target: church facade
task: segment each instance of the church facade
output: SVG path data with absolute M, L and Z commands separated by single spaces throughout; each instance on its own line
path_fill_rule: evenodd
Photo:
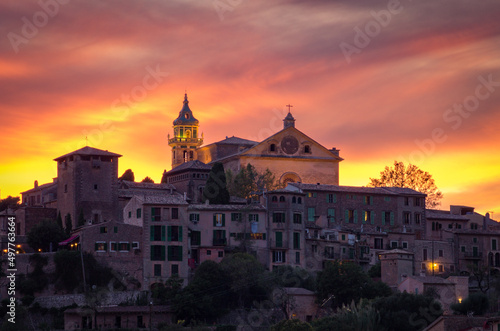
M 195 119 L 189 105 L 186 94 L 179 116 L 173 122 L 174 137 L 169 139 L 169 144 L 172 149 L 172 168 L 171 172 L 175 172 L 175 168 L 185 163 L 195 160 L 210 165 L 216 162 L 222 162 L 225 168 L 237 172 L 248 164 L 252 164 L 258 172 L 264 172 L 267 168 L 274 174 L 281 184 L 294 182 L 317 183 L 335 185 L 339 185 L 339 164 L 343 159 L 339 156 L 339 152 L 336 148 L 328 149 L 296 128 L 294 118 L 290 112 L 285 116 L 283 129 L 260 142 L 236 137 L 227 137 L 223 140 L 202 146 L 203 138 L 198 136 L 199 130 L 199 121 Z

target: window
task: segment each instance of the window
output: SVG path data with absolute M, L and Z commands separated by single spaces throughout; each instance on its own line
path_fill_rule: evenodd
M 273 251 L 273 263 L 282 263 L 286 262 L 285 256 L 285 252 L 283 251 Z
M 424 248 L 423 251 L 423 261 L 427 261 L 428 258 L 427 253 L 427 249 Z
M 192 231 L 191 234 L 191 245 L 200 245 L 201 243 L 201 232 L 199 231 Z
M 345 211 L 345 222 L 348 223 L 357 223 L 356 214 L 357 214 L 355 210 L 349 209 Z
M 371 196 L 364 196 L 364 204 L 367 205 L 373 205 L 373 197 Z
M 409 215 L 412 215 L 408 212 L 404 212 L 404 224 L 410 224 L 411 222 L 411 216 Z
M 64 186 L 64 193 L 67 193 L 68 192 L 68 188 L 66 183 Z
M 283 247 L 283 237 L 282 239 L 283 235 L 282 232 L 275 232 L 276 246 L 277 247 Z
M 346 240 L 346 235 L 344 234 L 341 235 L 341 240 L 344 241 Z
M 473 243 L 477 243 L 478 241 L 477 237 L 473 237 Z
M 325 247 L 324 252 L 325 257 L 329 259 L 333 259 L 335 258 L 334 253 L 334 247 Z
M 317 247 L 319 246 L 315 245 L 312 245 L 311 248 L 313 253 L 317 253 Z
M 161 277 L 161 264 L 154 264 L 154 276 L 157 277 Z
M 200 216 L 199 214 L 190 214 L 189 217 L 190 217 L 190 221 L 195 223 L 199 222 Z
M 329 194 L 327 194 L 327 202 L 330 203 L 335 203 L 336 201 L 336 195 L 331 193 Z
M 168 246 L 168 261 L 182 261 L 182 246 Z
M 182 226 L 167 226 L 167 240 L 170 241 L 182 241 Z
M 276 196 L 272 196 L 271 201 L 273 203 L 277 203 L 278 201 L 278 197 Z
M 207 250 L 207 256 L 211 256 L 211 250 Z
M 128 213 L 128 218 L 131 218 L 132 213 L 130 210 Z
M 150 249 L 151 253 L 150 259 L 153 261 L 165 261 L 165 246 L 161 245 L 151 245 Z
M 130 251 L 130 243 L 126 242 L 120 242 L 119 245 L 119 251 L 124 251 L 122 252 L 128 251 L 126 252 Z
M 301 224 L 302 222 L 302 214 L 298 213 L 294 213 L 293 216 L 293 223 L 296 224 Z
M 285 197 L 284 196 L 280 196 L 279 199 L 280 204 L 281 202 L 285 202 Z
M 226 231 L 224 230 L 213 230 L 213 245 L 216 246 L 225 246 L 227 242 L 226 239 Z
M 391 201 L 391 197 L 387 196 L 385 196 L 384 199 L 384 201 L 389 202 Z
M 307 195 L 308 198 L 315 198 L 317 197 L 317 193 L 315 192 L 308 192 Z
M 100 228 L 100 233 L 102 234 L 103 233 L 107 233 L 107 227 L 103 226 L 101 227 Z
M 497 241 L 496 239 L 492 239 L 491 244 L 492 250 L 497 250 Z
M 276 150 L 276 145 L 275 144 L 271 144 L 269 150 L 271 152 L 275 152 Z
M 465 252 L 466 251 L 466 247 L 465 246 L 461 246 L 460 249 L 461 252 Z
M 421 198 L 417 198 L 419 197 L 415 198 L 415 206 L 420 206 L 421 202 Z
M 217 213 L 213 215 L 214 226 L 219 227 L 225 226 L 225 214 Z
M 394 249 L 398 247 L 398 241 L 391 241 L 390 244 L 391 248 Z
M 242 214 L 240 213 L 231 213 L 231 221 L 241 221 L 242 219 Z
M 300 249 L 300 233 L 296 232 L 294 232 L 293 235 L 293 249 Z
M 328 208 L 327 211 L 327 217 L 330 223 L 331 222 L 335 222 L 335 209 L 331 208 Z
M 383 249 L 383 238 L 374 238 L 374 248 L 377 249 Z
M 133 250 L 138 249 L 139 249 L 139 242 L 132 242 L 132 249 L 135 249 Z
M 409 205 L 409 198 L 408 197 L 404 197 L 404 205 L 407 206 Z
M 371 224 L 374 224 L 374 217 L 373 219 L 374 213 L 371 211 L 365 211 L 364 214 L 363 223 L 371 222 Z
M 258 222 L 259 220 L 258 214 L 249 214 L 249 222 Z
M 293 196 L 292 199 L 292 203 L 296 203 L 296 201 L 297 201 L 295 196 Z
M 154 226 L 150 226 L 150 240 L 153 241 L 165 241 L 165 226 L 162 226 L 156 225 Z
M 441 249 L 438 250 L 438 255 L 439 257 L 443 257 L 444 253 L 445 252 Z
M 301 197 L 298 197 L 297 199 L 297 203 L 300 204 L 302 203 L 302 201 Z
M 172 215 L 171 213 L 172 217 L 170 218 L 174 219 L 178 219 L 179 215 L 178 217 L 178 208 L 172 208 Z
M 444 266 L 443 265 L 439 265 L 438 268 L 439 272 L 442 272 L 440 273 L 444 272 Z
M 96 184 L 93 185 L 94 190 L 97 190 L 98 189 L 98 185 Z
M 404 249 L 408 249 L 408 242 L 403 241 L 402 244 L 402 248 Z
M 305 145 L 304 148 L 304 153 L 311 153 L 311 150 L 309 145 Z
M 274 212 L 273 215 L 273 223 L 285 223 L 285 213 L 283 212 Z
M 117 246 L 116 242 L 111 242 L 109 243 L 110 247 L 110 252 L 113 251 L 117 251 Z
M 142 209 L 140 208 L 139 207 L 136 211 L 136 218 L 141 218 L 142 216 Z
M 105 251 L 107 250 L 107 246 L 106 242 L 96 242 L 95 245 L 95 251 Z
M 157 207 L 152 207 L 151 209 L 151 213 L 152 221 L 161 221 L 161 209 Z
M 295 255 L 295 262 L 296 264 L 300 264 L 300 252 L 296 252 Z
M 114 233 L 118 233 L 118 227 L 116 226 L 115 225 L 113 231 L 114 229 Z
M 426 269 L 426 265 L 427 264 L 423 263 L 421 265 L 421 270 L 425 271 Z
M 218 256 L 219 258 L 223 258 L 224 254 L 224 251 L 218 251 Z
M 171 276 L 178 275 L 179 273 L 179 265 L 177 264 L 172 264 L 171 267 Z
M 419 213 L 415 213 L 414 218 L 415 216 L 415 224 L 420 224 L 421 220 L 421 214 Z
M 309 207 L 308 210 L 308 221 L 314 222 L 315 220 L 315 208 L 313 207 Z

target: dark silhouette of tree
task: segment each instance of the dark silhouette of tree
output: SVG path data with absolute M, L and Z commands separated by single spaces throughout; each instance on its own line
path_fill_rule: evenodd
M 72 214 L 68 213 L 65 218 L 65 232 L 68 238 L 72 230 L 72 220 L 71 215 Z
M 52 247 L 54 251 L 58 248 L 58 243 L 67 238 L 67 237 L 63 230 L 57 225 L 57 223 L 51 220 L 44 220 L 38 224 L 33 227 L 29 232 L 27 236 L 28 237 L 27 241 L 30 247 L 32 247 L 36 252 L 40 249 L 44 252 L 48 252 L 50 249 L 50 245 L 52 242 Z
M 127 169 L 122 175 L 122 176 L 117 179 L 121 180 L 132 181 L 132 183 L 135 179 L 135 176 L 132 170 L 131 169 Z
M 223 164 L 219 162 L 213 163 L 213 165 L 204 188 L 202 196 L 202 201 L 208 200 L 210 204 L 228 204 L 230 199 L 230 195 L 226 185 L 226 176 Z
M 249 198 L 257 192 L 270 191 L 280 187 L 275 178 L 275 176 L 268 168 L 262 173 L 257 172 L 254 166 L 248 163 L 246 167 L 241 168 L 239 172 L 235 174 L 230 170 L 226 171 L 227 182 L 227 186 L 231 196 L 235 196 L 243 198 Z
M 152 179 L 148 176 L 147 176 L 140 182 L 145 183 L 154 183 L 154 180 Z
M 474 316 L 478 315 L 482 315 L 487 312 L 489 307 L 489 303 L 487 295 L 483 293 L 477 292 L 479 293 L 472 293 L 465 299 L 460 303 L 451 304 L 450 308 L 457 314 L 466 315 L 471 312 L 474 313 Z
M 165 169 L 162 175 L 161 182 L 162 183 L 167 183 L 167 172 Z
M 8 197 L 4 199 L 0 199 L 0 212 L 5 210 L 8 208 L 16 209 L 19 207 L 20 197 L 13 197 L 9 195 Z
M 63 232 L 64 230 L 62 218 L 60 211 L 59 210 L 56 220 L 56 222 L 59 227 Z
M 85 220 L 83 210 L 81 207 L 80 212 L 78 217 L 78 221 L 77 226 L 80 227 L 85 225 Z
M 417 166 L 410 164 L 406 167 L 403 162 L 394 161 L 394 167 L 390 167 L 386 166 L 384 170 L 380 174 L 380 178 L 370 178 L 369 187 L 403 187 L 412 189 L 427 195 L 426 202 L 426 208 L 434 208 L 440 205 L 440 201 L 443 197 L 442 192 L 438 190 L 434 180 L 430 174 L 420 169 Z

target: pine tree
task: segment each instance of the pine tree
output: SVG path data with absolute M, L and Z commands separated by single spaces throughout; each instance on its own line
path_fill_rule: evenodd
M 64 230 L 63 225 L 62 219 L 60 211 L 59 210 L 57 217 L 56 222 L 60 229 L 63 230 Z
M 226 186 L 226 176 L 223 164 L 219 162 L 215 162 L 210 172 L 205 186 L 203 191 L 202 200 L 204 201 L 208 200 L 210 204 L 228 204 L 230 199 L 230 195 L 228 190 Z
M 68 213 L 65 218 L 65 232 L 67 236 L 69 236 L 72 230 L 72 219 L 70 213 Z

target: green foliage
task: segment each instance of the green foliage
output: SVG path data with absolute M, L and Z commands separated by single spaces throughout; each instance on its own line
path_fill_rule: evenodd
M 349 305 L 343 305 L 341 309 L 338 309 L 334 315 L 317 320 L 312 323 L 314 330 L 319 331 L 339 330 L 342 331 L 368 331 L 381 330 L 380 325 L 380 315 L 377 310 L 372 307 L 372 305 L 362 301 L 357 305 L 353 302 Z
M 34 226 L 29 232 L 27 236 L 28 245 L 36 251 L 40 249 L 44 252 L 48 252 L 50 249 L 50 243 L 52 243 L 53 250 L 57 249 L 58 243 L 62 241 L 67 238 L 67 237 L 63 230 L 58 226 L 56 222 L 49 220 L 45 220 L 40 223 Z
M 410 294 L 406 292 L 398 292 L 390 296 L 374 299 L 373 306 L 380 314 L 381 319 L 380 322 L 381 327 L 389 331 L 407 330 L 412 331 L 422 330 L 442 314 L 442 309 L 440 304 L 431 297 L 427 297 L 423 295 Z
M 148 176 L 147 176 L 140 182 L 145 183 L 154 183 L 154 180 L 152 179 Z
M 303 322 L 297 319 L 293 319 L 291 320 L 283 320 L 278 323 L 274 325 L 270 328 L 270 331 L 313 331 L 313 330 L 312 326 L 308 323 L 307 322 Z
M 168 183 L 167 176 L 167 172 L 165 169 L 162 175 L 161 182 L 162 183 Z
M 85 219 L 82 207 L 80 210 L 80 212 L 78 218 L 77 226 L 80 227 L 85 225 Z
M 316 280 L 314 275 L 305 269 L 298 267 L 293 267 L 289 265 L 286 265 L 273 268 L 272 273 L 275 285 L 279 287 L 298 287 L 307 289 L 315 292 L 316 286 Z
M 69 237 L 71 233 L 72 229 L 72 220 L 71 215 L 69 212 L 65 217 L 65 232 L 67 237 Z
M 34 271 L 26 275 L 20 275 L 18 278 L 18 288 L 21 294 L 28 296 L 33 296 L 35 292 L 41 291 L 47 286 L 48 282 L 48 276 L 44 272 L 42 268 L 48 264 L 48 258 L 40 254 L 36 253 L 29 257 L 30 264 L 34 267 Z
M 258 173 L 253 165 L 247 163 L 247 166 L 240 169 L 240 170 L 237 174 L 233 174 L 232 170 L 228 170 L 226 174 L 227 178 L 227 186 L 231 195 L 243 198 L 249 198 L 257 192 L 264 191 L 270 191 L 279 188 L 280 186 L 276 179 L 274 174 L 267 168 L 263 173 Z
M 357 302 L 362 298 L 371 299 L 380 296 L 390 295 L 391 291 L 384 283 L 375 282 L 363 271 L 359 265 L 349 262 L 332 261 L 326 264 L 325 269 L 319 272 L 317 278 L 317 295 L 320 300 L 324 300 L 330 298 L 334 307 L 339 307 L 343 304 L 348 304 L 352 301 Z
M 131 169 L 127 169 L 122 175 L 122 176 L 117 179 L 122 180 L 134 182 L 135 180 L 135 176 L 132 170 Z
M 372 266 L 368 271 L 368 275 L 372 278 L 380 278 L 381 276 L 381 264 L 379 261 L 378 263 Z
M 427 194 L 426 203 L 426 208 L 434 208 L 440 205 L 440 201 L 443 197 L 442 192 L 438 190 L 434 180 L 430 174 L 421 170 L 417 166 L 410 164 L 406 167 L 403 162 L 394 161 L 394 167 L 386 167 L 380 174 L 380 179 L 370 178 L 370 183 L 366 186 L 373 187 L 404 187 L 412 189 L 422 193 Z
M 13 331 L 28 330 L 28 323 L 27 312 L 25 307 L 20 305 L 16 305 L 15 318 L 15 323 L 11 323 L 7 321 L 4 321 L 0 328 L 0 331 Z M 9 317 L 11 316 L 7 315 L 3 318 L 11 318 Z
M 164 284 L 160 283 L 155 286 L 152 291 L 152 296 L 156 304 L 166 304 L 170 303 L 175 297 L 181 293 L 182 288 L 183 280 L 176 275 L 169 278 Z
M 219 162 L 215 162 L 213 165 L 208 177 L 207 181 L 203 190 L 202 201 L 208 200 L 210 204 L 228 204 L 230 199 L 230 195 L 228 190 L 226 186 L 226 176 L 223 164 Z
M 13 197 L 9 195 L 8 197 L 4 199 L 0 199 L 0 212 L 5 210 L 8 208 L 16 209 L 19 207 L 20 197 Z
M 450 308 L 454 311 L 455 314 L 463 315 L 467 315 L 468 312 L 473 312 L 475 316 L 482 315 L 488 311 L 489 305 L 488 297 L 483 293 L 480 292 L 476 293 L 472 293 L 465 299 L 460 303 L 451 304 Z
M 59 211 L 57 216 L 56 221 L 57 224 L 61 230 L 64 230 L 63 226 L 62 217 L 60 211 Z

